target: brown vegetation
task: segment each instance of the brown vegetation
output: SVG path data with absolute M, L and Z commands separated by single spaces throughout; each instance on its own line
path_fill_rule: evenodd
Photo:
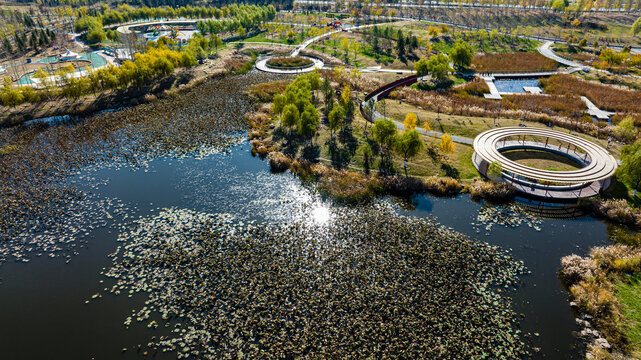
M 284 93 L 286 86 L 291 82 L 283 80 L 277 80 L 275 81 L 267 82 L 253 85 L 248 89 L 248 94 L 257 100 L 261 102 L 271 102 L 274 95 Z
M 474 56 L 471 68 L 480 73 L 503 72 L 524 72 L 547 71 L 554 70 L 558 67 L 556 62 L 537 53 L 515 52 L 517 53 L 501 53 L 479 54 Z
M 490 92 L 489 88 L 487 84 L 483 79 L 479 77 L 475 77 L 472 81 L 470 81 L 463 85 L 455 88 L 453 90 L 460 95 L 482 96 L 485 94 Z
M 269 153 L 268 156 L 270 168 L 272 172 L 277 173 L 283 172 L 289 169 L 292 163 L 292 159 L 281 152 L 274 151 Z
M 626 200 L 620 199 L 612 199 L 604 200 L 594 198 L 596 199 L 586 199 L 581 202 L 582 206 L 592 211 L 597 215 L 619 223 L 636 226 L 641 228 L 641 213 L 629 205 Z
M 614 283 L 626 274 L 634 274 L 641 271 L 641 249 L 618 244 L 605 247 L 597 247 L 591 250 L 589 257 L 584 258 L 575 254 L 562 258 L 561 263 L 562 267 L 559 272 L 559 276 L 569 290 L 573 300 L 572 304 L 582 313 L 590 315 L 592 319 L 591 323 L 607 341 L 608 345 L 614 348 L 614 353 L 626 352 L 627 340 L 622 331 L 622 317 L 621 306 L 617 299 Z M 596 341 L 589 346 L 589 353 L 601 353 L 605 347 L 598 345 L 604 343 Z M 618 357 L 598 357 L 602 359 L 613 359 Z
M 560 74 L 540 81 L 543 87 L 547 93 L 560 95 L 569 94 L 573 94 L 585 96 L 593 102 L 599 109 L 623 113 L 641 114 L 641 92 L 614 87 L 580 79 L 570 75 Z
M 505 108 L 512 110 L 522 110 L 546 114 L 550 116 L 561 115 L 561 116 L 577 118 L 585 113 L 586 106 L 579 96 L 569 95 L 539 95 L 531 94 L 526 96 L 520 95 L 509 95 L 503 96 L 502 102 Z M 587 116 L 586 121 L 592 123 L 591 117 Z
M 500 183 L 485 181 L 477 181 L 467 187 L 468 190 L 472 198 L 478 199 L 482 198 L 497 201 L 503 201 L 512 199 L 516 193 L 516 189 L 512 185 L 505 183 Z

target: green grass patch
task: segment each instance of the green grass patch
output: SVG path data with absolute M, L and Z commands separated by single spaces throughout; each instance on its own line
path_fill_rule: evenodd
M 622 330 L 630 342 L 630 347 L 632 354 L 636 357 L 641 355 L 641 274 L 637 274 L 626 281 L 620 281 L 615 284 L 616 290 L 616 295 L 622 307 L 622 312 L 624 317 Z

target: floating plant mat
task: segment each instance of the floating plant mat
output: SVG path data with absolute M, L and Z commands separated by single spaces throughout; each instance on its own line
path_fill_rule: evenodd
M 526 225 L 538 231 L 541 231 L 542 220 L 534 215 L 530 214 L 519 206 L 518 204 L 510 203 L 511 204 L 499 205 L 493 205 L 485 204 L 480 210 L 475 223 L 471 224 L 475 226 L 476 233 L 480 233 L 484 229 L 488 236 L 494 225 L 506 227 L 517 227 L 522 225 Z
M 318 222 L 303 219 L 285 224 L 247 224 L 228 215 L 205 214 L 189 210 L 165 209 L 155 216 L 141 219 L 136 227 L 120 235 L 121 245 L 113 255 L 113 266 L 105 273 L 116 281 L 110 292 L 130 296 L 141 291 L 149 296 L 145 308 L 135 310 L 124 322 L 127 327 L 138 322 L 147 327 L 168 326 L 173 334 L 148 343 L 149 349 L 176 350 L 178 357 L 213 359 L 230 358 L 428 358 L 432 359 L 521 358 L 528 352 L 515 325 L 516 319 L 507 297 L 500 296 L 498 287 L 514 287 L 525 267 L 498 248 L 449 230 L 429 219 L 399 216 L 390 206 L 378 204 L 364 208 L 331 208 L 331 213 Z M 308 212 L 313 219 L 316 210 L 311 208 Z
M 73 227 L 75 217 L 89 217 L 89 213 L 80 211 L 85 207 L 94 209 L 94 205 L 78 206 L 79 198 L 89 196 L 70 183 L 69 178 L 80 170 L 95 166 L 144 166 L 150 160 L 161 156 L 184 157 L 199 157 L 227 149 L 245 138 L 241 132 L 247 128 L 243 114 L 253 109 L 253 103 L 243 92 L 251 84 L 272 80 L 273 75 L 256 72 L 240 76 L 228 76 L 209 79 L 187 91 L 150 103 L 88 118 L 80 122 L 50 127 L 42 125 L 0 130 L 0 260 L 10 252 L 18 259 L 28 259 L 23 251 L 35 250 L 49 253 L 64 243 L 69 244 L 90 229 Z

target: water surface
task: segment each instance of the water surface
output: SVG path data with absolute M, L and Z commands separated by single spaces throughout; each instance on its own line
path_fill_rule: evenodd
M 146 167 L 134 169 L 124 166 L 94 167 L 83 169 L 71 181 L 78 187 L 93 194 L 98 199 L 118 199 L 124 208 L 122 212 L 113 211 L 99 227 L 90 231 L 84 241 L 80 242 L 69 262 L 63 257 L 34 256 L 29 263 L 7 261 L 0 269 L 0 322 L 4 325 L 0 331 L 0 343 L 3 359 L 91 359 L 142 358 L 142 352 L 136 352 L 136 344 L 146 344 L 154 336 L 168 335 L 168 328 L 148 329 L 144 323 L 134 323 L 127 330 L 123 324 L 131 309 L 144 307 L 145 296 L 140 294 L 115 296 L 104 290 L 115 283 L 100 273 L 112 263 L 108 257 L 119 245 L 117 238 L 119 232 L 137 219 L 157 213 L 160 209 L 173 207 L 213 213 L 228 213 L 244 221 L 290 221 L 301 216 L 303 204 L 318 204 L 319 209 L 335 206 L 308 189 L 290 174 L 270 175 L 267 164 L 251 156 L 248 143 L 244 142 L 228 152 L 209 155 L 202 158 L 162 158 L 150 161 Z M 477 218 L 500 218 L 501 214 L 481 203 L 472 202 L 465 194 L 454 198 L 439 198 L 428 195 L 417 195 L 402 203 L 402 213 L 413 216 L 434 216 L 444 225 L 471 236 L 507 249 L 518 260 L 523 260 L 531 273 L 522 277 L 523 282 L 517 291 L 506 290 L 514 299 L 514 310 L 524 315 L 521 330 L 532 334 L 531 344 L 541 349 L 537 358 L 560 359 L 582 359 L 581 351 L 575 348 L 581 343 L 571 335 L 577 328 L 564 291 L 556 276 L 561 257 L 573 253 L 583 254 L 592 246 L 605 243 L 606 235 L 605 224 L 590 217 L 571 220 L 534 220 L 523 217 L 523 222 L 517 227 L 496 224 L 487 229 L 487 222 Z M 175 358 L 175 354 L 158 353 L 156 359 Z M 507 212 L 503 218 L 514 220 L 515 216 Z M 397 203 L 397 198 L 385 200 Z M 94 293 L 101 297 L 92 300 Z

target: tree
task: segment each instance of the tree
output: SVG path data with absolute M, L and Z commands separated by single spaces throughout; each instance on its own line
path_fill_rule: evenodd
M 619 123 L 615 129 L 616 136 L 623 140 L 630 141 L 635 140 L 638 134 L 638 131 L 635 126 L 633 117 L 626 117 Z
M 216 54 L 217 54 L 218 47 L 222 46 L 223 43 L 221 38 L 217 35 L 212 35 L 210 42 L 210 49 L 212 45 L 214 46 Z
M 430 57 L 427 63 L 427 67 L 429 72 L 434 79 L 438 82 L 442 82 L 447 79 L 448 74 L 452 71 L 452 69 L 449 64 L 449 59 L 446 55 L 442 54 L 438 54 Z
M 404 159 L 404 168 L 405 176 L 407 176 L 407 161 L 415 156 L 423 149 L 425 145 L 421 140 L 418 132 L 415 129 L 407 131 L 402 134 L 396 136 L 394 143 L 394 148 L 399 155 Z
M 350 43 L 349 39 L 345 38 L 342 38 L 340 42 L 340 47 L 342 48 L 345 53 L 345 58 L 348 62 L 349 58 Z
M 379 143 L 384 154 L 388 154 L 394 143 L 395 138 L 398 132 L 396 124 L 392 121 L 384 118 L 376 120 L 372 128 L 372 132 L 374 140 Z
M 281 123 L 289 129 L 290 137 L 291 135 L 291 128 L 299 124 L 299 119 L 300 115 L 297 107 L 293 104 L 289 104 L 284 107 L 282 115 Z
M 399 58 L 402 59 L 405 57 L 405 41 L 401 30 L 399 28 L 397 35 L 398 39 L 397 40 L 397 53 Z
M 93 44 L 101 42 L 105 40 L 107 36 L 102 27 L 91 27 L 88 31 L 86 36 L 88 42 Z
M 351 91 L 349 85 L 345 85 L 345 86 L 341 95 L 342 105 L 345 106 L 349 103 L 347 102 L 351 102 Z
M 445 154 L 448 154 L 454 152 L 455 148 L 455 146 L 451 138 L 451 136 L 446 133 L 441 136 L 441 140 L 438 146 L 441 152 Z
M 272 110 L 275 114 L 280 115 L 283 111 L 283 109 L 285 105 L 285 97 L 281 94 L 276 94 L 273 99 L 272 108 Z
M 422 77 L 428 75 L 429 73 L 429 69 L 427 64 L 427 60 L 425 58 L 421 58 L 419 61 L 415 62 L 414 66 L 414 70 L 416 71 L 418 77 Z
M 564 0 L 555 0 L 552 4 L 552 8 L 557 11 L 560 12 L 564 11 L 566 7 L 566 4 Z
M 622 148 L 621 155 L 621 164 L 616 171 L 616 175 L 619 180 L 627 184 L 634 189 L 634 196 L 636 196 L 641 184 L 641 141 L 637 141 L 633 144 L 627 145 Z
M 457 40 L 455 44 L 454 44 L 450 53 L 450 57 L 453 63 L 460 69 L 468 66 L 471 64 L 474 54 L 472 47 L 466 42 L 462 40 Z
M 9 85 L 5 85 L 2 89 L 0 93 L 0 98 L 5 106 L 9 106 L 14 107 L 24 102 L 24 97 L 22 93 L 17 89 Z
M 246 31 L 242 26 L 240 27 L 239 27 L 237 31 L 237 35 L 242 38 L 244 38 L 246 35 Z
M 636 36 L 640 31 L 641 33 L 641 17 L 639 17 L 633 24 L 631 28 L 632 33 Z
M 300 120 L 300 124 L 298 128 L 298 133 L 303 136 L 307 140 L 308 138 L 313 139 L 314 136 L 320 123 L 318 113 L 314 106 L 309 105 L 301 115 Z
M 406 114 L 405 119 L 403 124 L 404 126 L 405 131 L 411 131 L 415 129 L 417 124 L 417 118 L 415 114 L 416 113 L 411 112 Z
M 341 106 L 335 106 L 331 111 L 328 118 L 330 131 L 331 131 L 331 136 L 333 137 L 334 136 L 334 132 L 340 128 L 342 126 L 345 115 L 345 111 L 343 107 Z

